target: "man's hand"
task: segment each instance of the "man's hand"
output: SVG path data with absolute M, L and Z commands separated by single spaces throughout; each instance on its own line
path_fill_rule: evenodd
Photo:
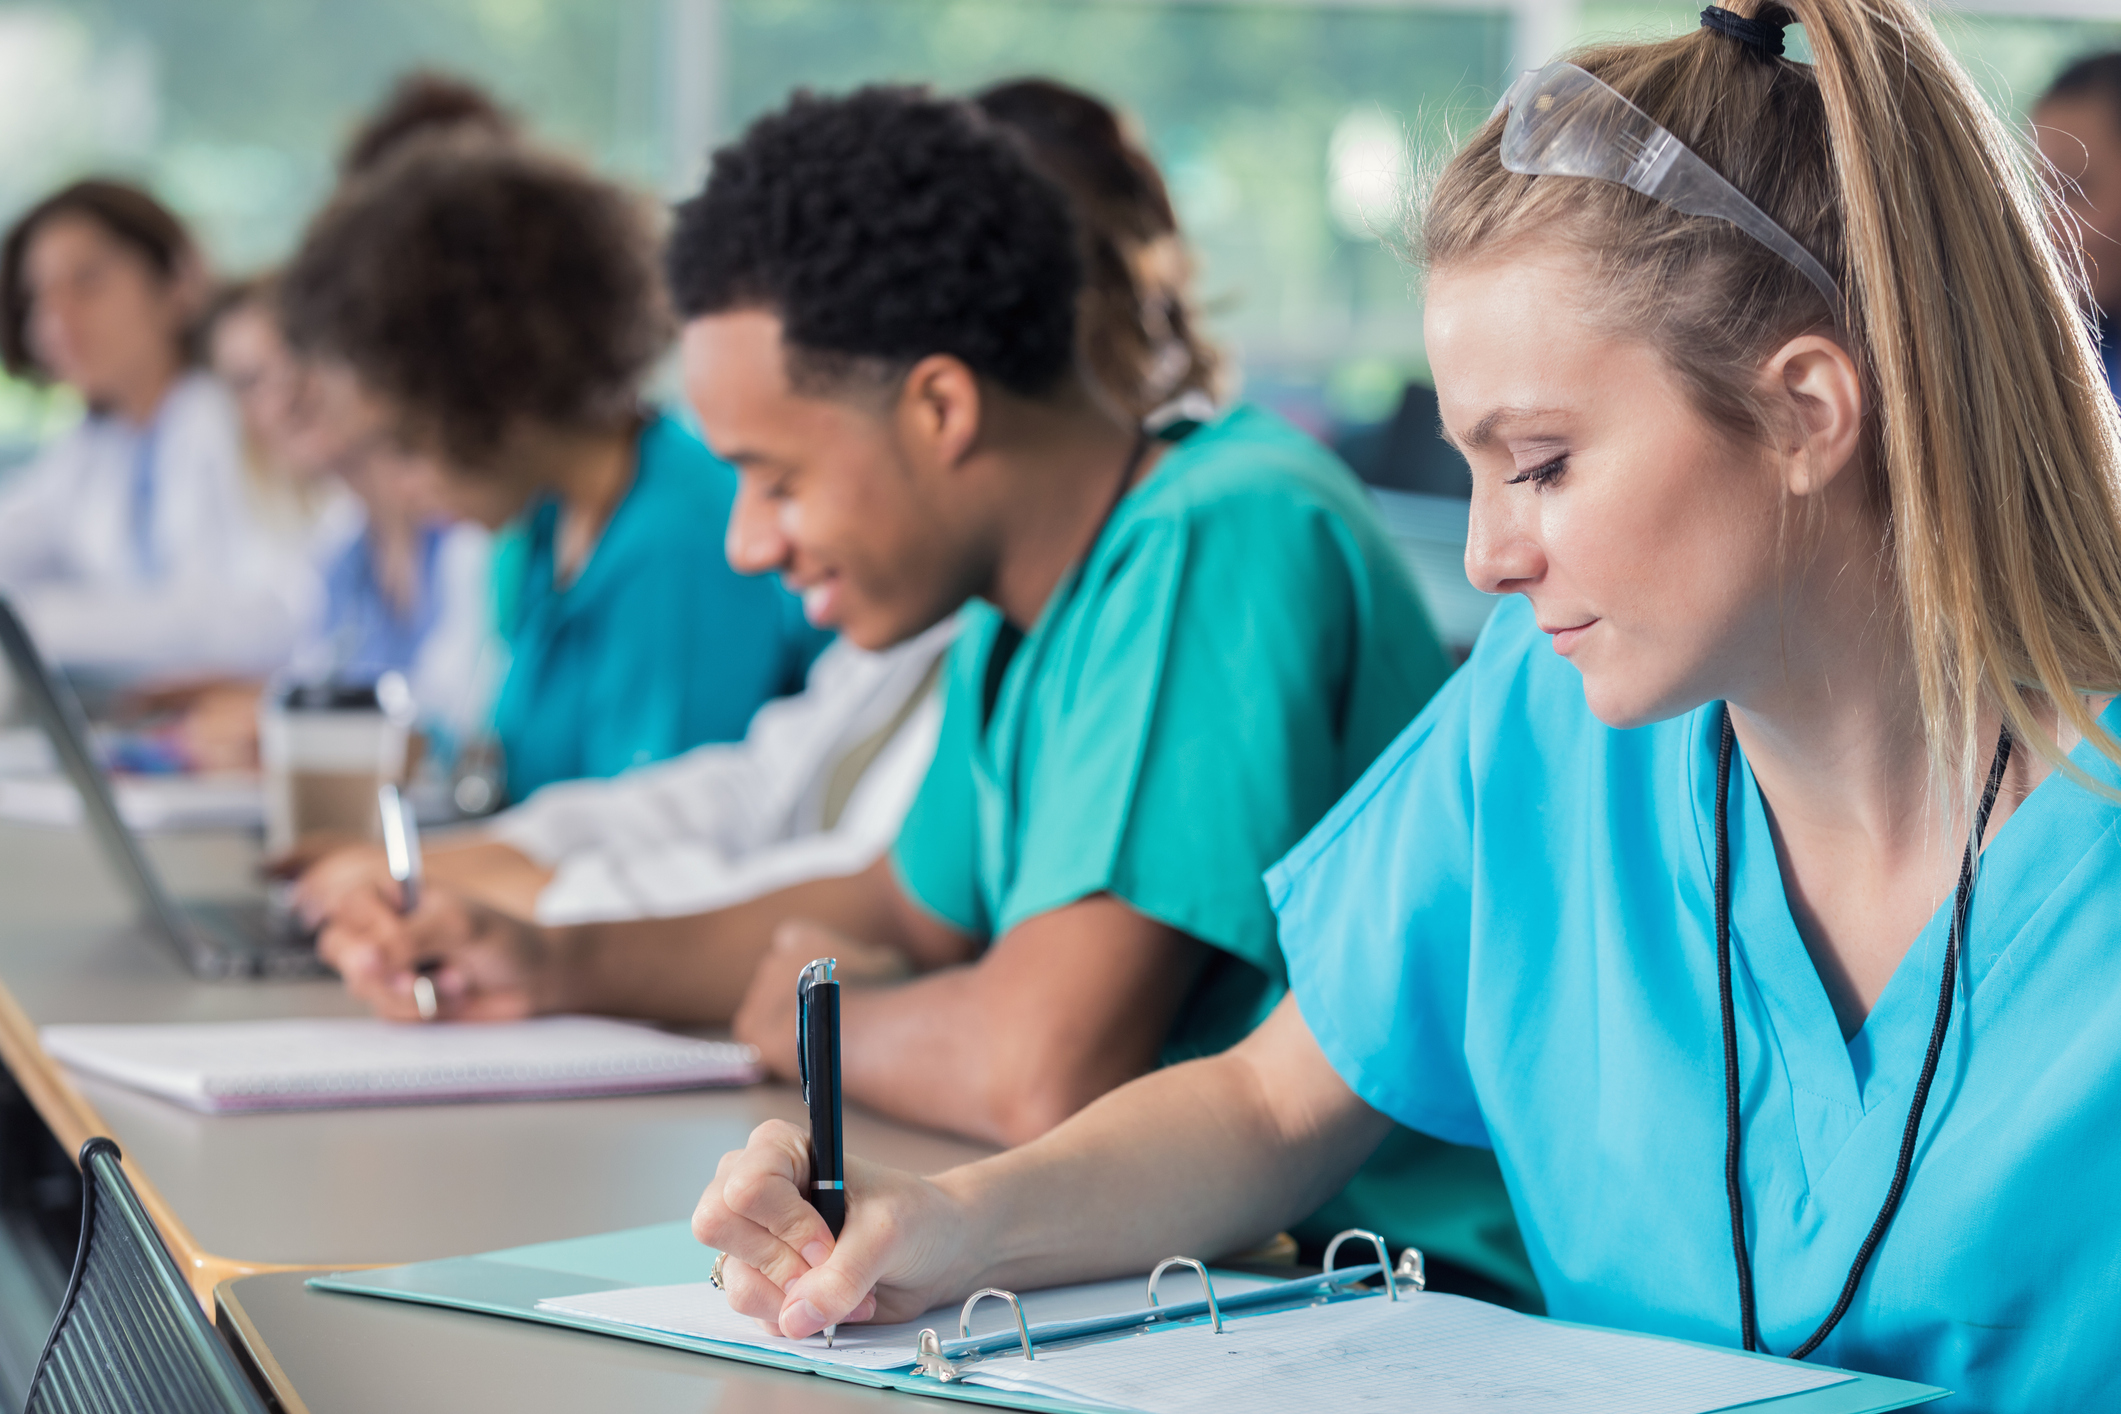
M 968 1288 L 967 1224 L 962 1207 L 939 1183 L 849 1157 L 847 1171 L 849 1210 L 844 1230 L 836 1241 L 820 1215 L 803 1197 L 810 1174 L 808 1135 L 785 1121 L 774 1120 L 755 1129 L 746 1148 L 724 1155 L 692 1218 L 696 1239 L 729 1255 L 721 1273 L 731 1306 L 790 1339 L 811 1336 L 832 1324 L 910 1319 Z
M 403 917 L 377 893 L 350 893 L 333 913 L 318 940 L 319 955 L 339 972 L 349 990 L 385 1018 L 419 1020 L 413 982 L 425 967 L 434 987 L 440 1020 L 511 1020 L 559 1008 L 553 937 L 544 930 L 440 889 L 428 888 L 415 914 Z
M 890 983 L 906 979 L 912 971 L 904 955 L 893 949 L 858 942 L 837 931 L 807 920 L 793 919 L 776 926 L 770 948 L 756 968 L 749 989 L 732 1022 L 734 1037 L 757 1048 L 765 1065 L 780 1079 L 797 1079 L 798 981 L 803 968 L 811 961 L 825 956 L 837 959 L 836 979 L 850 985 Z

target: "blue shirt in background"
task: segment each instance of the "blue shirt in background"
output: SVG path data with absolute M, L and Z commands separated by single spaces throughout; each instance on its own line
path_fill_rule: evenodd
M 1552 652 L 1522 599 L 1499 607 L 1468 662 L 1321 825 L 1268 876 L 1295 996 L 1326 1057 L 1361 1098 L 1407 1126 L 1462 1144 L 1493 1144 L 1551 1315 L 1735 1347 L 1738 1310 L 1724 1178 L 1725 1100 L 1713 904 L 1717 705 L 1625 732 L 1591 716 L 1577 670 Z M 2121 1143 L 2121 809 L 2055 772 L 1989 837 L 1974 888 L 1960 986 L 1906 1193 L 1846 1316 L 1816 1353 L 1818 1363 L 1934 1383 L 1959 1392 L 1937 1409 L 2037 1411 L 2109 1407 L 2121 1376 L 2111 1311 L 2121 1284 Z M 1740 753 L 1730 783 L 1731 918 L 1744 1129 L 1742 1180 L 1760 1326 L 1768 1349 L 1786 1354 L 1826 1317 L 1885 1196 L 1939 994 L 1950 895 L 1914 942 L 1858 1034 L 1847 1042 L 1792 917 L 1760 792 Z M 2072 759 L 2108 786 L 2121 774 L 2086 744 Z
M 389 670 L 411 674 L 423 643 L 441 615 L 441 595 L 437 592 L 439 552 L 449 528 L 434 523 L 418 531 L 419 597 L 407 612 L 401 613 L 375 575 L 373 533 L 366 527 L 327 567 L 324 615 L 320 635 L 328 647 L 333 676 L 352 681 L 371 681 Z
M 770 576 L 744 577 L 728 566 L 722 547 L 737 485 L 736 474 L 678 422 L 659 414 L 641 432 L 634 479 L 577 577 L 563 588 L 554 581 L 554 546 L 561 507 L 549 499 L 530 512 L 509 633 L 511 664 L 494 713 L 511 798 L 520 801 L 544 784 L 565 779 L 608 776 L 709 742 L 739 740 L 760 704 L 800 687 L 809 664 L 830 637 L 804 621 L 799 601 Z

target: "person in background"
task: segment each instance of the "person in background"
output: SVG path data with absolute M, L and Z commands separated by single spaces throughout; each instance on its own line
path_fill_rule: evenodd
M 422 68 L 399 74 L 379 104 L 352 132 L 339 153 L 338 170 L 341 181 L 361 177 L 416 142 L 450 138 L 508 144 L 528 137 L 522 117 L 475 82 L 444 71 Z M 487 530 L 489 575 L 487 616 L 496 628 L 514 624 L 530 548 L 527 521 L 521 517 Z M 489 736 L 493 684 L 486 683 L 487 720 L 480 721 L 477 736 Z M 505 671 L 506 653 L 504 648 L 486 660 L 493 669 Z M 489 801 L 473 811 L 490 808 Z
M 0 358 L 14 377 L 64 384 L 84 402 L 87 416 L 0 491 L 0 582 L 51 659 L 67 667 L 130 682 L 262 672 L 283 662 L 316 596 L 314 577 L 275 551 L 256 523 L 245 492 L 242 438 L 227 392 L 197 366 L 196 326 L 207 295 L 202 257 L 178 218 L 146 192 L 119 182 L 94 179 L 73 184 L 35 205 L 17 221 L 0 246 Z
M 1247 407 L 1152 434 L 1086 377 L 1076 343 L 1082 259 L 1064 194 L 1028 162 L 1021 144 L 970 106 L 894 88 L 840 98 L 800 97 L 718 154 L 705 192 L 682 209 L 670 253 L 689 395 L 709 437 L 744 473 L 730 557 L 798 584 L 814 619 L 871 648 L 901 641 L 962 610 L 966 624 L 945 669 L 940 744 L 893 852 L 867 869 L 694 917 L 556 928 L 526 925 L 432 889 L 408 919 L 375 892 L 351 894 L 321 935 L 320 950 L 358 995 L 387 1015 L 412 1017 L 411 964 L 431 958 L 447 1018 L 503 1017 L 564 1008 L 733 1025 L 783 1075 L 795 1070 L 795 974 L 813 956 L 841 959 L 846 1095 L 895 1117 L 1009 1144 L 1032 1137 L 1135 1074 L 1233 1044 L 1273 1007 L 1287 985 L 1262 876 L 1440 685 L 1448 670 L 1415 590 L 1358 482 L 1320 444 L 1270 414 Z M 1532 1300 L 1491 1157 L 1472 1146 L 1431 1145 L 1424 1183 L 1399 1188 L 1396 1205 L 1429 1246 L 1439 1283 Z
M 2110 389 L 2121 391 L 2121 332 L 2114 327 L 2121 314 L 2121 52 L 2105 52 L 2081 58 L 2065 68 L 2031 110 L 2035 141 L 2060 188 L 2096 315 L 2101 362 Z
M 291 676 L 314 681 L 371 682 L 392 671 L 405 675 L 425 727 L 459 741 L 487 720 L 497 682 L 487 530 L 451 515 L 432 460 L 405 452 L 381 409 L 344 368 L 328 364 L 307 371 L 305 419 L 357 429 L 351 445 L 329 465 L 331 473 L 348 487 L 362 507 L 361 529 L 326 563 L 324 611 L 290 663 Z
M 494 714 L 510 796 L 520 800 L 553 781 L 613 774 L 708 742 L 738 739 L 760 704 L 795 688 L 828 635 L 805 625 L 797 600 L 770 579 L 739 575 L 718 553 L 736 491 L 736 475 L 675 419 L 643 408 L 639 387 L 671 334 L 650 225 L 633 197 L 562 159 L 525 146 L 458 134 L 412 143 L 344 186 L 313 224 L 282 280 L 281 315 L 295 350 L 314 364 L 342 366 L 381 407 L 403 455 L 431 461 L 450 513 L 493 528 L 526 513 L 528 547 L 515 623 L 507 628 L 511 660 Z
M 675 760 L 629 771 L 615 778 L 557 783 L 479 827 L 428 839 L 426 881 L 518 917 L 555 925 L 678 915 L 722 908 L 807 880 L 859 872 L 888 850 L 932 756 L 941 707 L 933 693 L 941 655 L 957 630 L 953 619 L 879 652 L 839 639 L 815 662 L 803 692 L 762 707 L 741 743 L 702 746 Z M 984 113 L 1019 138 L 1032 161 L 1064 188 L 1077 221 L 1085 280 L 1077 312 L 1082 361 L 1099 389 L 1132 418 L 1145 421 L 1190 393 L 1189 409 L 1211 415 L 1218 353 L 1199 331 L 1183 278 L 1191 266 L 1161 177 L 1148 155 L 1126 138 L 1119 116 L 1093 96 L 1049 80 L 1025 79 L 991 87 L 974 100 Z M 379 848 L 344 848 L 304 873 L 299 897 L 311 918 L 327 918 L 347 889 L 389 889 Z
M 1084 276 L 1078 316 L 1084 365 L 1094 384 L 1137 421 L 1156 427 L 1186 417 L 1205 422 L 1215 414 L 1222 357 L 1202 331 L 1190 294 L 1193 264 L 1160 170 L 1142 146 L 1128 136 L 1120 114 L 1093 95 L 1053 80 L 1033 76 L 992 85 L 971 100 L 984 115 L 1016 137 L 1033 163 L 1064 190 L 1077 219 Z
M 479 138 L 507 144 L 525 137 L 521 119 L 478 85 L 454 75 L 427 69 L 415 69 L 399 76 L 378 106 L 348 137 L 338 157 L 339 179 L 352 179 L 373 171 L 413 142 L 444 135 Z
M 255 479 L 282 487 L 284 499 L 323 507 L 311 517 L 308 552 L 324 579 L 321 605 L 291 655 L 287 675 L 300 681 L 372 682 L 391 670 L 407 677 L 432 749 L 444 750 L 482 724 L 490 704 L 497 655 L 489 646 L 492 619 L 486 532 L 473 524 L 447 520 L 428 463 L 400 455 L 380 410 L 342 367 L 303 365 L 285 345 L 276 314 L 274 278 L 245 280 L 218 297 L 205 334 L 212 368 L 237 399 Z M 182 723 L 184 754 L 196 766 L 238 767 L 256 764 L 258 681 L 228 684 L 191 702 Z
M 269 273 L 224 283 L 216 290 L 200 323 L 205 364 L 235 401 L 242 430 L 246 487 L 256 520 L 267 535 L 313 566 L 325 565 L 358 531 L 361 506 L 341 481 L 328 473 L 327 458 L 301 455 L 304 426 L 302 366 L 288 352 L 272 309 L 274 278 Z

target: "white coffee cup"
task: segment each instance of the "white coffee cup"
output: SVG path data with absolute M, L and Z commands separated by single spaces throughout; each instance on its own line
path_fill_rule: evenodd
M 321 831 L 358 838 L 379 838 L 376 786 L 405 783 L 414 713 L 411 695 L 401 674 L 387 672 L 373 684 L 299 683 L 278 686 L 261 697 L 259 735 L 268 851 L 279 854 L 293 848 L 304 835 Z

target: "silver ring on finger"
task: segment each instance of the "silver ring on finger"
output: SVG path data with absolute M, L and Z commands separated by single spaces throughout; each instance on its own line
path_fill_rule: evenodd
M 722 1252 L 717 1255 L 710 1271 L 709 1278 L 710 1283 L 716 1290 L 727 1291 L 724 1278 L 724 1265 L 727 1259 L 727 1252 Z

